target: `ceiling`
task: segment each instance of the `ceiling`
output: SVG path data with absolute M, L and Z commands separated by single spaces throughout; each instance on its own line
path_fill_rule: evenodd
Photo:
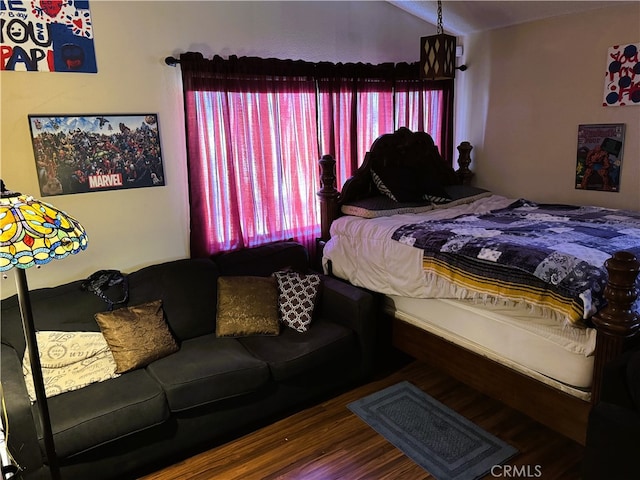
M 481 0 L 473 1 L 450 0 L 442 2 L 442 12 L 443 28 L 447 34 L 462 35 L 504 27 L 546 18 L 586 11 L 616 5 L 630 3 L 625 1 L 536 1 L 522 0 L 500 1 L 485 1 Z M 419 0 L 386 0 L 390 3 L 434 25 L 437 25 L 437 1 Z

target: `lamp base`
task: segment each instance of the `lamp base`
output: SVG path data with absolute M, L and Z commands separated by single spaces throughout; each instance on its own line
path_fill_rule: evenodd
M 55 447 L 49 412 L 37 343 L 36 333 L 34 325 L 29 292 L 27 283 L 26 272 L 20 268 L 16 268 L 15 273 L 16 285 L 24 333 L 25 338 L 29 352 L 29 358 L 36 397 L 36 404 L 43 432 L 43 438 L 45 446 L 45 451 L 52 479 L 57 480 L 61 480 L 57 455 L 55 451 Z

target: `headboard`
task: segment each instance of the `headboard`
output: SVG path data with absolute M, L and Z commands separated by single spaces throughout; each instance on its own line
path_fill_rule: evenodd
M 393 133 L 383 134 L 373 142 L 360 168 L 344 183 L 341 193 L 336 187 L 335 159 L 329 155 L 324 155 L 320 161 L 321 175 L 321 188 L 318 194 L 320 198 L 322 231 L 320 241 L 329 240 L 329 228 L 333 220 L 341 215 L 340 208 L 343 204 L 379 194 L 370 172 L 380 167 L 412 167 L 439 185 L 468 184 L 474 174 L 469 170 L 471 146 L 469 142 L 463 142 L 457 147 L 460 154 L 458 161 L 459 167 L 456 171 L 441 156 L 431 136 L 425 132 L 413 132 L 404 126 Z

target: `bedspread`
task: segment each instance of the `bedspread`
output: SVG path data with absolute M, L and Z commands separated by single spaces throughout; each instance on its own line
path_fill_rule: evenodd
M 424 250 L 423 266 L 425 270 L 478 293 L 519 301 L 524 300 L 534 305 L 556 311 L 573 323 L 578 323 L 594 314 L 605 302 L 603 293 L 607 278 L 604 262 L 616 251 L 625 250 L 640 256 L 640 212 L 576 206 L 539 204 L 521 199 L 505 208 L 482 214 L 470 214 L 443 221 L 425 221 L 401 226 L 392 235 L 393 240 Z

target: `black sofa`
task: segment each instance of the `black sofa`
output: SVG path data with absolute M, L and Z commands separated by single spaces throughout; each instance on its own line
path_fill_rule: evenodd
M 589 416 L 582 476 L 583 480 L 627 480 L 640 477 L 640 469 L 637 458 L 640 453 L 640 352 L 637 347 L 626 352 L 606 365 L 603 374 L 601 396 L 599 401 L 592 409 Z
M 161 298 L 165 318 L 180 347 L 177 352 L 121 376 L 51 397 L 49 403 L 56 449 L 63 479 L 127 479 L 148 473 L 197 452 L 228 440 L 363 381 L 372 373 L 375 341 L 374 300 L 369 293 L 333 278 L 322 276 L 322 286 L 311 327 L 303 334 L 284 326 L 279 336 L 256 336 L 240 338 L 216 338 L 217 277 L 247 275 L 267 276 L 283 267 L 305 272 L 309 266 L 308 253 L 300 244 L 284 242 L 224 254 L 210 259 L 185 259 L 150 266 L 129 274 L 129 307 Z M 32 479 L 49 478 L 48 468 L 43 462 L 44 448 L 35 410 L 28 397 L 22 371 L 22 361 L 25 348 L 17 300 L 14 296 L 2 301 L 1 333 L 2 341 L 1 373 L 9 427 L 8 448 L 23 470 L 16 478 Z M 81 280 L 64 285 L 30 291 L 37 330 L 100 331 L 93 314 L 107 310 L 107 304 L 95 295 L 81 289 Z

